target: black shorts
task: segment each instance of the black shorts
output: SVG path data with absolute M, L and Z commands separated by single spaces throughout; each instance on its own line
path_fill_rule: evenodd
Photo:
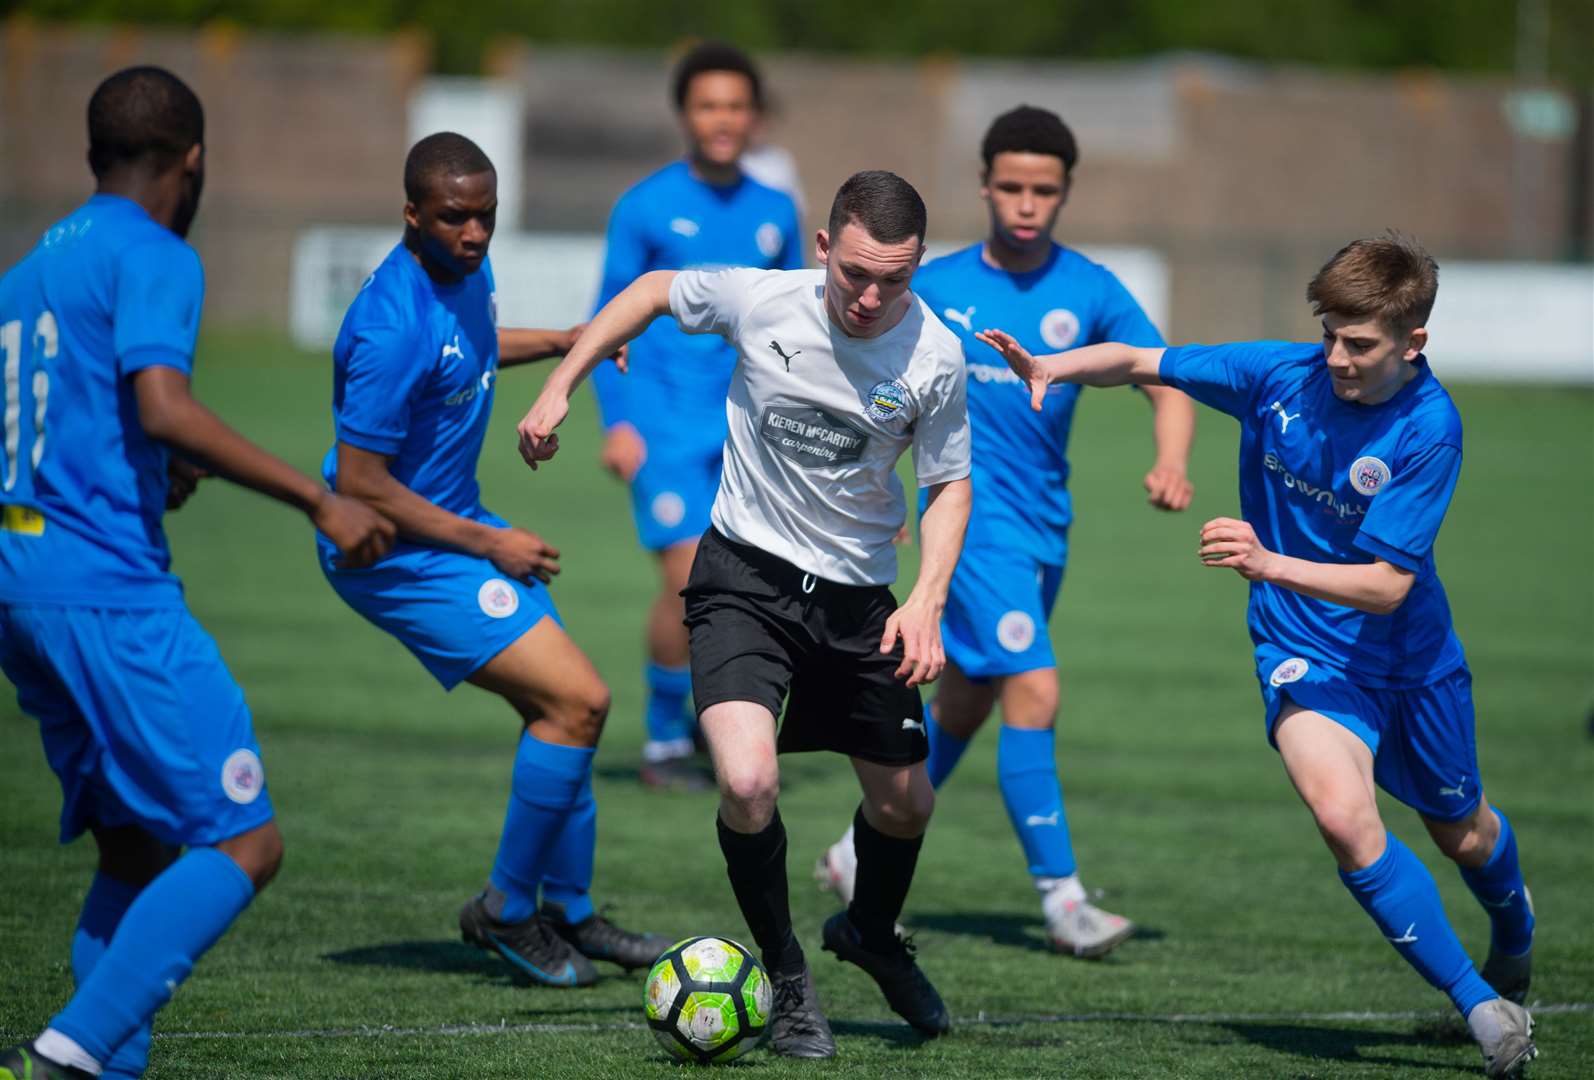
M 776 745 L 780 753 L 828 750 L 884 765 L 903 765 L 925 760 L 928 751 L 919 692 L 894 675 L 904 656 L 900 641 L 889 655 L 878 650 L 886 621 L 898 605 L 887 586 L 849 586 L 819 579 L 766 552 L 731 541 L 710 527 L 701 540 L 683 596 L 689 631 L 693 696 L 698 712 L 725 701 L 747 701 L 762 705 L 778 718 L 786 706 Z

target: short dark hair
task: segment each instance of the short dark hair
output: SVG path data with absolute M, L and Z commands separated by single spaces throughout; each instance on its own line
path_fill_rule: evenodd
M 1332 313 L 1352 319 L 1377 318 L 1387 329 L 1404 334 L 1425 325 L 1435 301 L 1438 285 L 1438 265 L 1417 238 L 1391 229 L 1380 236 L 1357 240 L 1343 247 L 1317 272 L 1305 292 L 1316 316 Z
M 1078 159 L 1078 150 L 1074 135 L 1058 115 L 1048 110 L 1025 104 L 1017 107 L 999 116 L 992 122 L 983 139 L 981 151 L 985 169 L 989 171 L 996 155 L 1005 152 L 1033 153 L 1054 156 L 1061 159 L 1066 172 L 1071 172 Z
M 718 71 L 729 72 L 745 76 L 750 81 L 754 106 L 761 111 L 765 104 L 760 74 L 748 54 L 733 45 L 718 41 L 704 41 L 689 49 L 677 63 L 672 78 L 673 100 L 678 111 L 683 109 L 691 80 L 701 74 Z
M 87 110 L 90 167 L 96 177 L 101 179 L 118 166 L 141 164 L 163 169 L 203 141 L 204 119 L 200 100 L 184 82 L 169 71 L 155 66 L 135 66 L 118 71 L 101 82 L 90 98 Z
M 431 191 L 437 179 L 444 176 L 467 176 L 485 172 L 496 172 L 492 162 L 475 142 L 455 132 L 438 132 L 423 138 L 412 147 L 406 158 L 404 173 L 404 185 L 407 201 L 419 205 Z
M 850 223 L 858 224 L 876 241 L 889 244 L 916 237 L 922 241 L 926 234 L 927 214 L 924 202 L 913 186 L 900 176 L 885 170 L 872 170 L 855 173 L 840 186 L 832 204 L 827 227 L 833 244 L 844 226 Z

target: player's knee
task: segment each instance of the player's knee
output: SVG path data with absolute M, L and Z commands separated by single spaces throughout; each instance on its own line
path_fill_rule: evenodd
M 1376 859 L 1383 845 L 1384 830 L 1376 812 L 1370 812 L 1364 807 L 1330 804 L 1314 807 L 1313 811 L 1318 829 L 1341 863 L 1360 866 L 1369 865 Z
M 284 857 L 284 842 L 274 820 L 264 825 L 217 844 L 216 848 L 231 858 L 251 880 L 257 893 L 265 888 L 279 871 Z
M 933 813 L 935 797 L 934 790 L 927 782 L 921 785 L 912 785 L 883 799 L 876 799 L 870 803 L 870 815 L 877 827 L 889 835 L 906 838 L 915 837 L 923 834 Z
M 778 772 L 759 763 L 737 764 L 721 761 L 718 779 L 722 796 L 735 810 L 743 823 L 758 822 L 765 824 L 771 819 L 779 792 Z
M 1467 818 L 1454 822 L 1442 822 L 1424 819 L 1429 833 L 1439 850 L 1448 858 L 1463 866 L 1476 867 L 1487 862 L 1499 837 L 1499 825 L 1492 813 L 1481 807 Z
M 548 716 L 574 744 L 585 746 L 596 746 L 611 706 L 611 692 L 601 680 L 594 680 L 590 685 L 584 686 L 548 711 Z

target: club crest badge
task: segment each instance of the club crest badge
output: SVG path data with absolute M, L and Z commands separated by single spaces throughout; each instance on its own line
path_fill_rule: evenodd
M 263 767 L 258 754 L 247 748 L 239 748 L 229 755 L 224 762 L 221 771 L 221 782 L 224 792 L 231 801 L 245 805 L 250 804 L 258 798 L 264 787 Z
M 1015 609 L 1006 612 L 997 623 L 997 638 L 1002 647 L 1010 652 L 1017 653 L 1025 652 L 1033 643 L 1035 638 L 1035 624 L 1033 619 L 1027 612 Z
M 772 222 L 765 222 L 759 226 L 755 233 L 755 241 L 759 251 L 765 258 L 772 259 L 779 254 L 783 244 L 784 236 L 783 232 L 779 226 Z
M 906 405 L 908 392 L 907 387 L 899 380 L 888 380 L 877 383 L 870 389 L 866 403 L 866 413 L 877 422 L 888 422 L 901 415 Z
M 508 617 L 518 611 L 519 601 L 518 592 L 507 582 L 502 579 L 494 578 L 483 583 L 478 592 L 478 602 L 482 611 L 491 618 L 500 619 Z
M 683 497 L 672 490 L 659 493 L 651 502 L 650 511 L 656 523 L 666 528 L 675 528 L 685 519 L 686 507 Z
M 1059 308 L 1048 311 L 1041 319 L 1040 330 L 1042 338 L 1048 346 L 1058 350 L 1064 350 L 1072 347 L 1078 337 L 1080 326 L 1078 317 L 1068 309 Z
M 1304 658 L 1294 657 L 1285 660 L 1275 667 L 1269 678 L 1269 684 L 1275 688 L 1299 681 L 1309 671 L 1309 664 Z
M 1354 461 L 1349 470 L 1349 476 L 1352 486 L 1358 493 L 1369 497 L 1375 495 L 1390 478 L 1391 472 L 1387 464 L 1377 457 L 1364 456 Z

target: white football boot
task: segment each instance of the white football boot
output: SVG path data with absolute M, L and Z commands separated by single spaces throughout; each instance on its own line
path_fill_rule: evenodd
M 1519 1075 L 1524 1066 L 1536 1057 L 1538 1052 L 1532 1040 L 1533 1021 L 1528 1011 L 1521 1006 L 1504 998 L 1496 998 L 1474 1007 L 1467 1017 L 1467 1025 L 1484 1058 L 1486 1075 L 1492 1078 L 1513 1077 Z
M 1049 939 L 1055 950 L 1084 958 L 1100 958 L 1135 934 L 1136 926 L 1130 919 L 1103 910 L 1090 903 L 1076 876 L 1064 879 L 1036 878 L 1036 887 L 1042 894 L 1042 904 Z
M 855 890 L 857 863 L 853 828 L 849 827 L 840 839 L 822 852 L 815 865 L 814 876 L 821 890 L 832 891 L 839 897 L 845 906 L 851 903 Z

